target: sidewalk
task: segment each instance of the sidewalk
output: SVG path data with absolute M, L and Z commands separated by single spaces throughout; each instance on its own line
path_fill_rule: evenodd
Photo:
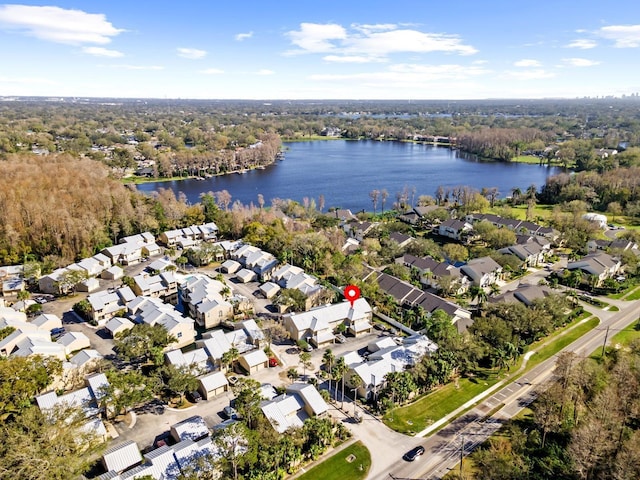
M 352 436 L 351 438 L 340 445 L 334 448 L 329 449 L 324 453 L 317 459 L 301 468 L 298 471 L 291 475 L 284 478 L 290 479 L 294 479 L 299 477 L 316 466 L 321 463 L 328 458 L 338 453 L 354 443 L 359 440 Z
M 445 425 L 462 413 L 494 392 L 510 382 L 524 371 L 531 356 L 536 353 L 536 350 L 531 350 L 524 355 L 522 365 L 514 372 L 504 379 L 497 383 L 448 414 L 444 417 L 430 425 L 420 432 L 416 433 L 415 437 L 423 437 Z M 536 348 L 542 348 L 576 328 L 577 326 L 582 324 L 593 317 L 589 316 L 567 329 L 557 336 L 549 339 Z

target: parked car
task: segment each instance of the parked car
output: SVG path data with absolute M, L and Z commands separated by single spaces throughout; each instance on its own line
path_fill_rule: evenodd
M 425 448 L 422 446 L 417 446 L 412 449 L 406 453 L 403 457 L 404 460 L 412 462 L 413 461 L 425 453 Z
M 201 394 L 197 391 L 192 391 L 187 393 L 187 399 L 192 403 L 196 403 L 201 402 L 202 398 Z
M 344 335 L 340 334 L 336 334 L 335 337 L 336 342 L 341 343 L 341 344 L 346 342 L 346 338 Z
M 231 375 L 227 377 L 227 380 L 230 385 L 234 385 L 237 383 L 238 379 L 238 377 L 234 375 Z
M 229 419 L 237 419 L 237 412 L 234 408 L 230 406 L 226 406 L 223 410 L 223 414 Z
M 65 328 L 63 327 L 56 327 L 58 328 L 53 328 L 50 333 L 51 333 L 52 336 L 56 336 L 61 335 L 65 333 Z
M 269 367 L 277 367 L 278 365 L 278 360 L 274 357 L 270 357 L 269 360 Z

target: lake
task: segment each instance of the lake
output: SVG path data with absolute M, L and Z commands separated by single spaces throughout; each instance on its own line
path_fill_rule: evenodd
M 176 193 L 183 192 L 191 203 L 197 203 L 202 192 L 226 190 L 232 195 L 232 201 L 239 200 L 244 204 L 257 203 L 258 194 L 263 194 L 267 206 L 273 198 L 291 199 L 301 202 L 304 197 L 319 199 L 320 194 L 325 196 L 325 210 L 330 207 L 348 208 L 354 211 L 373 209 L 369 194 L 372 189 L 386 189 L 389 194 L 385 208 L 391 208 L 396 196 L 405 186 L 416 189 L 415 200 L 421 194 L 434 196 L 437 186 L 449 187 L 467 185 L 479 190 L 483 187 L 497 187 L 501 197 L 508 196 L 514 186 L 524 190 L 533 183 L 540 189 L 548 176 L 561 172 L 560 168 L 525 164 L 481 161 L 455 150 L 428 145 L 396 142 L 331 140 L 306 142 L 284 143 L 286 158 L 262 170 L 254 170 L 241 174 L 232 174 L 214 177 L 204 180 L 189 179 L 169 182 L 154 182 L 137 185 L 140 192 L 152 192 L 160 187 L 173 189 Z

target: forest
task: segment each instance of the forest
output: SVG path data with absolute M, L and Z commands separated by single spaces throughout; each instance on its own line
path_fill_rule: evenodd
M 640 411 L 639 346 L 636 340 L 626 349 L 610 349 L 604 358 L 581 358 L 572 353 L 563 353 L 558 357 L 554 382 L 544 386 L 543 391 L 532 407 L 530 414 L 508 422 L 501 435 L 494 436 L 472 456 L 476 473 L 455 477 L 480 480 L 520 479 L 527 480 L 557 480 L 636 479 L 640 477 L 640 435 L 638 416 Z

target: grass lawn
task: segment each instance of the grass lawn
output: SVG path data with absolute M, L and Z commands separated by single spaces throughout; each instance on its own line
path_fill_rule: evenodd
M 631 342 L 640 338 L 640 319 L 625 329 L 620 331 L 610 338 L 608 349 L 615 348 L 626 348 Z M 602 349 L 598 347 L 590 356 L 591 359 L 598 361 L 601 359 Z
M 589 331 L 598 326 L 600 320 L 594 317 L 579 325 L 574 328 L 565 335 L 560 336 L 548 344 L 543 346 L 536 350 L 536 352 L 528 361 L 526 370 L 529 370 L 538 364 L 551 357 Z
M 352 140 L 339 137 L 324 136 L 318 135 L 301 135 L 303 136 L 289 137 L 285 137 L 281 140 L 288 143 L 301 142 L 314 141 L 327 140 Z
M 458 408 L 499 381 L 500 377 L 494 373 L 483 378 L 463 378 L 458 381 L 457 388 L 455 383 L 450 383 L 428 394 L 409 405 L 392 410 L 383 416 L 383 422 L 391 428 L 401 433 L 412 434 L 421 431 L 431 424 Z
M 554 205 L 537 204 L 534 208 L 533 213 L 533 218 L 541 217 L 545 219 L 550 217 L 553 211 Z M 523 204 L 512 207 L 512 210 L 519 220 L 526 220 L 527 205 Z
M 133 176 L 131 177 L 122 178 L 121 181 L 126 184 L 132 183 L 135 184 L 140 184 L 154 182 L 168 182 L 178 180 L 182 180 L 191 178 L 195 178 L 193 177 L 185 176 L 165 177 L 160 178 L 140 177 Z
M 633 285 L 617 293 L 609 294 L 608 293 L 607 298 L 616 299 L 620 299 L 624 296 L 632 291 L 636 288 L 637 288 L 637 285 Z
M 383 422 L 389 427 L 401 433 L 412 434 L 421 431 L 431 424 L 455 410 L 496 383 L 502 378 L 519 369 L 523 359 L 522 355 L 517 363 L 501 375 L 494 373 L 487 374 L 482 378 L 465 378 L 459 379 L 458 384 L 450 383 L 426 395 L 409 405 L 392 410 L 383 416 Z M 519 373 L 519 375 L 529 370 L 538 364 L 556 354 L 562 349 L 599 324 L 599 318 L 593 318 L 577 326 L 563 336 L 562 333 L 591 314 L 584 312 L 581 316 L 574 320 L 571 324 L 530 346 L 529 350 L 536 350 L 535 354 L 530 358 L 524 371 Z M 543 346 L 544 342 L 550 342 Z
M 539 164 L 540 164 L 541 160 L 541 159 L 535 156 L 525 155 L 521 156 L 519 156 L 512 158 L 511 162 L 514 163 Z M 546 164 L 546 159 L 542 159 L 543 160 Z
M 640 298 L 640 288 L 638 288 L 629 295 L 628 296 L 624 298 L 624 300 L 629 301 L 639 300 Z
M 358 480 L 366 478 L 371 465 L 371 460 L 370 453 L 366 447 L 359 441 L 332 456 L 297 478 L 301 480 Z M 356 458 L 350 463 L 347 459 L 351 454 Z

